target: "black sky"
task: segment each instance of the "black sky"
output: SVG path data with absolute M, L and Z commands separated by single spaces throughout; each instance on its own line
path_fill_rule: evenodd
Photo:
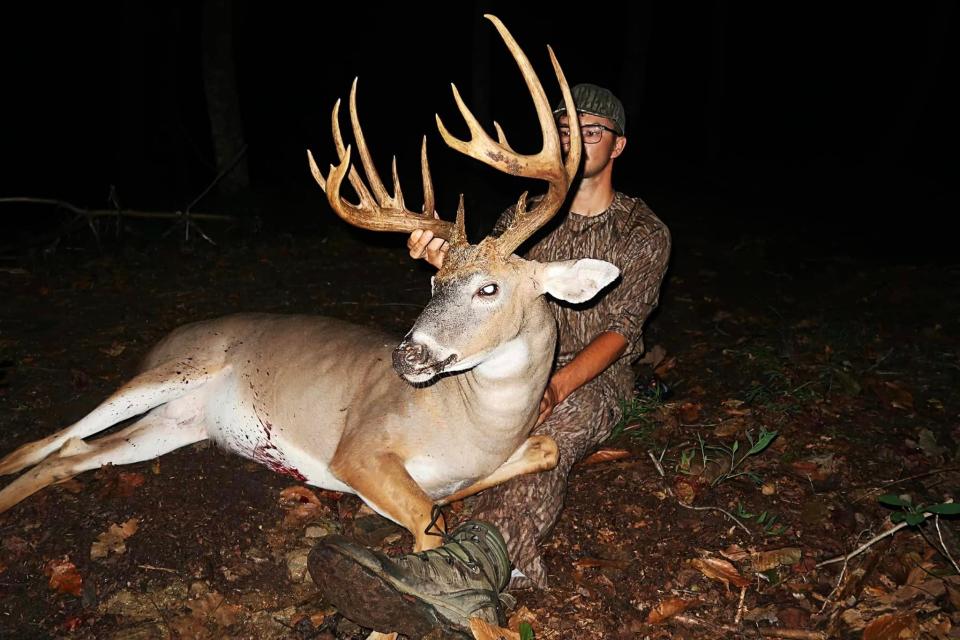
M 866 3 L 716 3 L 644 3 L 616 8 L 603 2 L 562 11 L 557 4 L 484 2 L 441 5 L 342 3 L 234 3 L 233 27 L 238 89 L 252 183 L 260 205 L 272 197 L 319 210 L 326 205 L 306 172 L 305 149 L 311 147 L 323 163 L 333 158 L 328 115 L 335 98 L 346 96 L 353 76 L 360 76 L 359 104 L 367 135 L 382 168 L 398 153 L 409 201 L 419 202 L 417 159 L 420 135 L 427 132 L 443 209 L 448 210 L 463 189 L 481 207 L 497 208 L 515 197 L 520 187 L 444 149 L 432 121 L 434 111 L 462 133 L 448 85 L 455 81 L 470 103 L 500 121 L 519 150 L 534 151 L 533 111 L 517 72 L 490 25 L 480 23 L 483 11 L 499 14 L 530 56 L 553 100 L 559 95 L 544 47 L 552 44 L 571 82 L 590 81 L 610 87 L 627 101 L 629 151 L 618 167 L 618 184 L 624 191 L 645 194 L 719 193 L 742 219 L 784 216 L 786 224 L 836 225 L 848 232 L 910 223 L 917 238 L 942 238 L 957 209 L 958 80 L 960 68 L 960 10 L 948 1 L 879 6 Z M 25 195 L 64 198 L 85 206 L 103 206 L 113 184 L 127 207 L 179 208 L 192 199 L 215 175 L 202 70 L 202 3 L 106 3 L 66 6 L 38 4 L 27 10 L 5 9 L 2 196 Z M 488 55 L 490 81 L 475 89 L 474 74 Z

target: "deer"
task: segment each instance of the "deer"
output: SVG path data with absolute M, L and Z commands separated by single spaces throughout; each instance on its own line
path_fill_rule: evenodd
M 205 440 L 315 487 L 355 494 L 373 510 L 411 532 L 416 551 L 437 547 L 443 539 L 427 529 L 446 526 L 436 508 L 520 475 L 550 469 L 557 463 L 557 446 L 550 437 L 531 435 L 555 356 L 556 325 L 545 295 L 576 304 L 590 299 L 619 277 L 618 268 L 606 262 L 589 258 L 549 263 L 526 261 L 513 252 L 560 210 L 581 161 L 578 118 L 571 118 L 571 146 L 564 160 L 554 119 L 546 94 L 529 60 L 499 19 L 488 15 L 518 65 L 533 100 L 543 139 L 542 150 L 530 156 L 514 152 L 497 122 L 497 141 L 488 135 L 451 84 L 454 99 L 471 133 L 468 141 L 453 136 L 436 116 L 439 133 L 449 147 L 503 172 L 547 182 L 546 195 L 528 205 L 526 192 L 520 196 L 515 223 L 502 234 L 471 245 L 466 238 L 462 194 L 453 224 L 435 215 L 435 200 L 424 138 L 421 152 L 424 204 L 421 213 L 407 210 L 393 161 L 393 194 L 388 193 L 375 168 L 357 116 L 355 79 L 350 91 L 349 116 L 366 183 L 360 177 L 340 130 L 339 99 L 332 110 L 331 128 L 339 161 L 324 176 L 308 150 L 308 166 L 334 212 L 349 223 L 369 230 L 403 232 L 428 228 L 451 244 L 447 259 L 432 281 L 432 297 L 400 343 L 387 333 L 332 318 L 302 315 L 238 314 L 175 328 L 148 353 L 138 373 L 81 420 L 49 436 L 23 445 L 0 459 L 0 475 L 22 473 L 0 491 L 0 512 L 6 511 L 39 490 L 105 464 L 124 465 L 153 459 L 173 450 Z M 570 90 L 553 50 L 547 48 L 568 112 L 575 112 Z M 339 193 L 346 178 L 360 199 L 354 204 Z M 87 438 L 129 420 L 135 421 L 99 438 Z

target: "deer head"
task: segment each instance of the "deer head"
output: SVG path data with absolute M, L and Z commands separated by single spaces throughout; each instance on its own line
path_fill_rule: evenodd
M 408 232 L 423 228 L 451 242 L 444 264 L 433 280 L 433 297 L 394 354 L 394 369 L 412 383 L 426 382 L 440 373 L 461 371 L 482 365 L 490 376 L 504 375 L 526 359 L 529 341 L 516 339 L 530 332 L 544 333 L 552 351 L 556 328 L 543 299 L 544 293 L 574 303 L 588 300 L 619 276 L 619 270 L 609 263 L 590 259 L 544 264 L 522 259 L 512 253 L 558 212 L 563 203 L 580 164 L 582 148 L 578 118 L 571 118 L 570 149 L 564 160 L 557 128 L 546 94 L 526 55 L 497 17 L 485 15 L 497 29 L 519 67 L 535 105 L 543 140 L 542 150 L 530 156 L 512 150 L 500 125 L 494 122 L 498 140 L 493 141 L 464 103 L 455 85 L 451 85 L 454 98 L 471 134 L 467 142 L 451 135 L 437 115 L 438 130 L 448 146 L 507 174 L 546 181 L 547 192 L 529 211 L 526 192 L 520 196 L 513 224 L 498 237 L 487 237 L 477 244 L 470 244 L 465 236 L 462 194 L 454 223 L 434 218 L 435 202 L 424 137 L 421 153 L 424 205 L 421 214 L 406 209 L 393 158 L 393 195 L 388 193 L 374 166 L 356 112 L 356 79 L 351 89 L 349 106 L 352 129 L 369 188 L 351 163 L 351 146 L 345 146 L 339 125 L 339 100 L 334 107 L 332 117 L 333 138 L 340 161 L 324 178 L 309 151 L 310 170 L 336 213 L 350 224 L 371 230 Z M 576 113 L 567 81 L 551 47 L 547 47 L 568 112 Z M 360 199 L 357 204 L 349 203 L 339 193 L 346 176 Z

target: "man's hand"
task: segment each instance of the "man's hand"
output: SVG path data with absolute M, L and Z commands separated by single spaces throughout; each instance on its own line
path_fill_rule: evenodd
M 449 243 L 442 238 L 434 237 L 433 232 L 426 230 L 414 230 L 408 238 L 407 243 L 410 256 L 415 259 L 424 259 L 433 266 L 439 269 L 443 264 L 446 254 L 449 249 Z
M 545 390 L 544 395 L 540 403 L 540 412 L 535 426 L 539 426 L 552 414 L 553 410 L 563 399 L 560 395 L 559 391 L 552 381 Z

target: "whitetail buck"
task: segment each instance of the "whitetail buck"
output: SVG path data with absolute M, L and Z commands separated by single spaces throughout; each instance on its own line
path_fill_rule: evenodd
M 543 294 L 572 302 L 587 301 L 619 275 L 615 266 L 593 259 L 543 264 L 522 260 L 511 253 L 560 209 L 580 162 L 578 119 L 571 118 L 571 146 L 565 162 L 547 96 L 526 57 L 500 21 L 490 16 L 519 66 L 535 104 L 544 143 L 540 153 L 525 156 L 512 150 L 497 124 L 498 143 L 485 133 L 453 87 L 454 97 L 472 133 L 469 142 L 454 138 L 437 118 L 440 133 L 449 146 L 504 172 L 547 181 L 548 193 L 528 212 L 522 195 L 516 223 L 502 235 L 470 246 L 464 235 L 462 196 L 455 224 L 433 218 L 434 198 L 424 144 L 421 156 L 425 196 L 424 215 L 406 210 L 394 169 L 394 195 L 389 195 L 375 170 L 357 118 L 355 82 L 349 99 L 352 129 L 370 189 L 361 181 L 341 136 L 336 103 L 332 118 L 333 137 L 340 160 L 324 179 L 310 155 L 310 167 L 333 209 L 348 222 L 368 229 L 405 232 L 426 227 L 452 243 L 446 261 L 434 280 L 432 298 L 400 345 L 388 335 L 333 319 L 307 316 L 239 315 L 181 326 L 149 352 L 141 372 L 84 418 L 58 433 L 23 446 L 0 460 L 0 474 L 11 474 L 33 466 L 0 492 L 0 511 L 6 510 L 40 489 L 102 465 L 140 462 L 208 438 L 225 448 L 316 486 L 357 494 L 374 510 L 407 528 L 415 537 L 417 550 L 435 547 L 442 538 L 425 534 L 434 504 L 453 501 L 518 475 L 551 468 L 556 462 L 557 446 L 548 437 L 529 437 L 553 361 L 557 327 Z M 575 112 L 568 85 L 551 49 L 550 54 L 569 113 Z M 87 437 L 144 413 L 137 421 L 115 433 L 87 442 Z M 341 198 L 339 189 L 347 176 L 360 199 L 356 206 Z

